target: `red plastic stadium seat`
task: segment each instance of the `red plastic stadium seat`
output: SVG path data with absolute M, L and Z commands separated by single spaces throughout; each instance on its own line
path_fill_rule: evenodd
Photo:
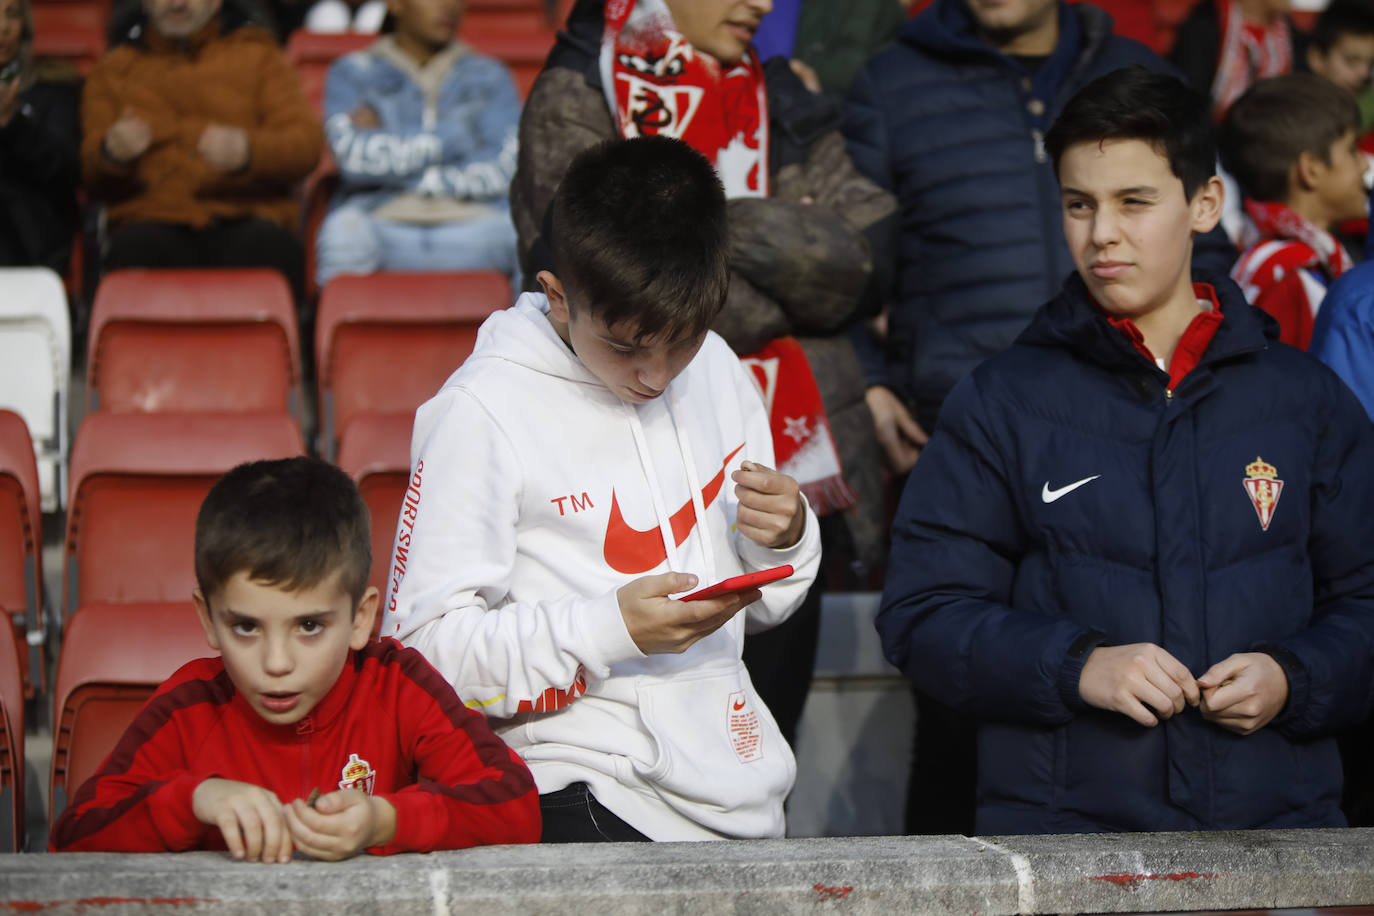
M 105 276 L 95 294 L 90 322 L 87 384 L 92 410 L 120 412 L 201 411 L 276 411 L 289 409 L 300 378 L 298 334 L 291 294 L 282 275 L 267 269 L 210 269 L 202 270 L 120 270 Z
M 24 700 L 20 666 L 23 650 L 13 627 L 5 620 L 0 620 L 0 853 L 20 852 L 24 847 L 25 820 L 24 763 Z M 7 612 L 0 615 L 8 618 Z
M 78 430 L 72 456 L 70 497 L 65 551 L 64 612 L 70 620 L 79 603 L 98 601 L 174 601 L 188 599 L 194 587 L 193 550 L 195 519 L 206 492 L 223 473 L 239 463 L 256 459 L 289 457 L 305 453 L 298 424 L 286 414 L 96 414 L 89 415 Z
M 335 455 L 336 438 L 342 438 L 354 417 L 363 413 L 410 414 L 434 393 L 472 350 L 480 324 L 494 311 L 511 305 L 511 293 L 507 277 L 493 270 L 461 273 L 384 273 L 338 276 L 322 291 L 316 321 L 316 360 L 320 400 L 321 454 Z
M 50 815 L 54 820 L 82 784 L 97 771 L 153 691 L 182 665 L 193 659 L 216 655 L 206 641 L 192 604 L 188 602 L 132 604 L 94 604 L 83 606 L 67 626 L 58 665 L 49 803 Z
M 300 77 L 307 97 L 312 103 L 319 114 L 323 115 L 323 96 L 328 69 L 337 58 L 368 47 L 379 36 L 362 33 L 323 33 L 311 32 L 301 29 L 292 33 L 287 42 L 285 51 L 288 59 Z
M 460 36 L 480 53 L 499 59 L 510 69 L 522 101 L 528 97 L 531 86 L 540 72 L 556 38 L 556 31 L 548 27 L 525 30 L 513 30 L 502 28 L 487 30 L 473 24 L 469 13 L 468 20 L 460 28 Z
M 21 640 L 28 631 L 39 631 L 42 625 L 42 527 L 39 503 L 38 470 L 27 428 L 20 415 L 8 410 L 0 410 L 0 605 L 15 615 L 14 623 Z M 31 676 L 27 643 L 21 641 L 19 664 L 25 698 L 34 696 L 34 682 L 43 682 L 41 667 L 37 677 Z M 41 666 L 42 653 L 36 650 L 32 655 Z
M 302 190 L 302 236 L 304 240 L 305 260 L 305 294 L 308 301 L 314 301 L 318 293 L 316 281 L 317 269 L 317 237 L 334 195 L 340 184 L 340 176 L 337 164 L 327 144 L 315 169 L 305 180 Z
M 108 19 L 108 9 L 99 4 L 79 2 L 35 3 L 31 7 L 35 28 L 33 51 L 34 57 L 69 60 L 82 75 L 86 75 L 106 50 L 106 23 Z
M 389 589 L 387 580 L 391 563 L 398 518 L 409 482 L 409 457 L 413 414 L 363 414 L 354 419 L 339 445 L 338 463 L 357 483 L 371 516 L 372 546 L 372 568 L 369 584 L 377 587 L 382 594 L 382 609 L 386 607 Z

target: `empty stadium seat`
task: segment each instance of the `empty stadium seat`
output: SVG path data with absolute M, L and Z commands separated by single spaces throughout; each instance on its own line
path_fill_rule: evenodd
M 106 47 L 106 27 L 109 11 L 106 4 L 82 2 L 46 2 L 32 4 L 31 9 L 35 27 L 34 42 L 32 52 L 35 57 L 70 61 L 81 75 L 87 75 L 94 64 L 104 54 Z
M 182 665 L 193 659 L 218 654 L 207 643 L 190 600 L 182 602 L 122 604 L 99 603 L 83 606 L 67 627 L 58 666 L 55 697 L 52 759 L 48 804 L 53 821 L 84 782 L 97 771 L 153 691 Z
M 62 278 L 47 268 L 0 268 L 0 407 L 12 409 L 23 417 L 33 441 L 38 466 L 42 511 L 58 511 L 65 496 L 64 477 L 67 455 L 66 427 L 71 367 L 71 328 Z
M 320 404 L 321 454 L 332 457 L 352 418 L 363 413 L 410 414 L 434 393 L 472 350 L 478 327 L 489 314 L 512 304 L 508 278 L 496 271 L 477 271 L 461 273 L 384 273 L 338 276 L 322 291 L 316 321 L 316 363 Z
M 340 442 L 338 463 L 357 483 L 371 516 L 372 548 L 372 569 L 368 584 L 377 586 L 382 595 L 382 607 L 385 608 L 389 589 L 387 581 L 399 514 L 410 479 L 409 458 L 413 414 L 365 414 L 357 417 L 350 423 L 348 433 Z M 374 629 L 380 626 L 380 612 Z
M 20 667 L 23 650 L 14 630 L 4 618 L 0 623 L 0 854 L 23 851 L 25 830 L 24 751 L 24 699 Z M 0 606 L 0 616 L 8 619 L 8 615 Z
M 227 411 L 267 412 L 294 409 L 300 381 L 298 333 L 292 297 L 285 279 L 272 269 L 146 270 L 115 270 L 101 281 L 94 299 L 90 323 L 87 370 L 88 409 L 114 412 Z
M 541 70 L 556 38 L 556 32 L 550 28 L 515 30 L 501 28 L 487 30 L 466 21 L 460 28 L 460 36 L 478 52 L 501 60 L 510 70 L 522 101 L 528 97 L 530 89 Z
M 20 664 L 24 696 L 33 697 L 35 683 L 43 683 L 41 645 L 29 646 L 24 638 L 29 632 L 42 633 L 42 522 L 40 513 L 37 469 L 27 428 L 19 414 L 0 408 L 0 605 L 11 612 L 16 630 L 21 637 Z
M 376 35 L 350 32 L 336 33 L 310 32 L 300 28 L 292 33 L 287 42 L 285 51 L 289 61 L 300 77 L 307 97 L 321 116 L 323 115 L 323 96 L 328 69 L 337 58 L 351 52 L 364 49 L 377 39 Z
M 97 601 L 186 601 L 194 588 L 193 551 L 195 520 L 205 493 L 224 472 L 244 461 L 304 454 L 303 436 L 294 420 L 286 414 L 96 414 L 89 415 L 78 430 L 72 456 L 72 484 L 66 537 L 63 610 L 69 620 L 79 604 Z

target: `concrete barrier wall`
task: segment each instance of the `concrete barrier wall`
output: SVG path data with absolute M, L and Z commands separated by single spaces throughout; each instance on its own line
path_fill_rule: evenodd
M 515 914 L 520 913 L 677 914 L 833 912 L 858 914 L 951 913 L 979 916 L 1020 913 L 1149 912 L 1374 905 L 1374 829 L 980 838 L 950 837 L 864 837 L 747 842 L 503 847 L 381 858 L 363 856 L 343 863 L 295 862 L 286 866 L 244 864 L 212 852 L 172 855 L 32 854 L 0 856 L 0 913 L 127 913 L 293 914 Z

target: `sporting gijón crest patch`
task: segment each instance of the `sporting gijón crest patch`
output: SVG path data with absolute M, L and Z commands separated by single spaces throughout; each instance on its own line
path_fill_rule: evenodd
M 340 789 L 355 788 L 369 795 L 373 794 L 375 774 L 367 760 L 361 758 L 354 752 L 341 770 L 341 779 L 338 784 Z
M 1270 525 L 1280 497 L 1284 483 L 1278 476 L 1276 467 L 1257 456 L 1255 461 L 1246 466 L 1246 478 L 1243 485 L 1257 513 L 1262 529 L 1266 531 Z

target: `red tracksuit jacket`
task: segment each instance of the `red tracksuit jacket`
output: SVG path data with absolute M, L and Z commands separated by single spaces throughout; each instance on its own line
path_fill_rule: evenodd
M 532 777 L 523 762 L 492 732 L 483 716 L 465 707 L 445 680 L 415 651 L 386 638 L 350 655 L 336 684 L 307 718 L 287 727 L 264 722 L 239 695 L 218 657 L 195 660 L 182 667 L 151 697 L 96 775 L 82 785 L 51 830 L 52 851 L 171 851 L 226 848 L 218 828 L 199 823 L 192 811 L 192 792 L 205 778 L 218 777 L 251 783 L 270 789 L 285 803 L 308 796 L 317 786 L 323 794 L 349 785 L 387 800 L 396 808 L 396 834 L 391 844 L 366 850 L 375 854 L 539 841 L 541 825 L 538 798 Z

